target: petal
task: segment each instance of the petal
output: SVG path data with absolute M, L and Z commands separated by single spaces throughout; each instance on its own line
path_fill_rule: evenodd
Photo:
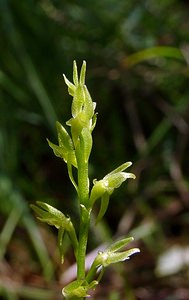
M 86 61 L 83 61 L 82 68 L 81 66 L 80 79 L 80 84 L 83 85 L 85 84 L 85 80 L 86 68 Z
M 74 59 L 73 66 L 73 81 L 76 87 L 78 84 L 78 74 L 76 61 Z
M 123 164 L 118 167 L 108 174 L 107 175 L 113 174 L 124 171 L 124 170 L 132 165 L 132 162 L 127 162 Z
M 68 87 L 68 91 L 71 96 L 74 96 L 75 91 L 75 87 L 74 84 L 73 84 L 66 78 L 65 74 L 63 74 L 64 80 L 65 82 Z
M 120 240 L 118 240 L 116 241 L 107 248 L 106 251 L 110 252 L 114 252 L 119 250 L 124 247 L 128 244 L 134 240 L 134 238 L 132 237 L 128 237 L 130 238 L 124 238 Z

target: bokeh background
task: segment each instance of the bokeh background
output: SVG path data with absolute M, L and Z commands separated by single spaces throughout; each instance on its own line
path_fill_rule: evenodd
M 37 200 L 48 202 L 70 215 L 77 227 L 78 213 L 74 190 L 68 180 L 66 166 L 62 161 L 54 156 L 47 143 L 46 138 L 56 143 L 55 121 L 66 122 L 70 117 L 71 98 L 63 81 L 62 73 L 72 80 L 72 63 L 76 58 L 79 68 L 83 60 L 87 60 L 87 85 L 93 99 L 97 103 L 98 119 L 94 135 L 94 146 L 90 161 L 90 177 L 100 179 L 118 165 L 126 161 L 133 161 L 133 166 L 129 169 L 137 175 L 136 181 L 128 181 L 112 196 L 106 217 L 96 228 L 91 221 L 91 230 L 88 252 L 109 240 L 111 236 L 134 235 L 136 244 L 142 251 L 129 261 L 109 269 L 105 274 L 103 281 L 94 294 L 94 299 L 163 300 L 182 300 L 189 299 L 189 236 L 189 99 L 189 5 L 187 1 L 171 0 L 149 0 L 143 1 L 127 0 L 61 0 L 0 0 L 0 298 L 13 300 L 22 299 L 62 299 L 61 290 L 63 283 L 72 277 L 73 254 L 68 241 L 65 242 L 65 262 L 61 267 L 56 242 L 56 233 L 54 229 L 40 223 L 35 219 L 29 205 Z

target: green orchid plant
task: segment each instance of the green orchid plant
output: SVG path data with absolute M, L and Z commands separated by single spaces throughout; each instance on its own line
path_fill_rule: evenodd
M 124 247 L 134 239 L 132 237 L 124 238 L 114 242 L 108 247 L 104 251 L 100 251 L 92 263 L 90 269 L 86 273 L 85 264 L 86 254 L 91 216 L 91 213 L 97 200 L 100 200 L 100 207 L 96 220 L 97 224 L 102 219 L 108 207 L 110 197 L 114 190 L 120 186 L 123 182 L 130 178 L 135 179 L 135 174 L 124 172 L 132 163 L 126 162 L 108 174 L 101 180 L 93 180 L 93 184 L 91 188 L 88 172 L 89 160 L 92 147 L 92 133 L 96 123 L 97 115 L 95 112 L 96 103 L 92 101 L 91 97 L 85 84 L 86 62 L 83 62 L 79 77 L 76 63 L 74 60 L 73 67 L 73 84 L 63 75 L 69 93 L 73 98 L 71 109 L 72 117 L 65 123 L 71 129 L 68 130 L 58 122 L 56 123 L 58 138 L 58 146 L 48 140 L 48 143 L 56 156 L 61 158 L 67 165 L 68 173 L 70 179 L 76 191 L 80 210 L 80 223 L 78 232 L 74 227 L 70 217 L 66 217 L 63 213 L 46 203 L 37 201 L 35 205 L 31 205 L 39 220 L 48 224 L 54 226 L 58 229 L 58 245 L 60 252 L 61 262 L 64 262 L 63 240 L 66 233 L 67 234 L 73 247 L 77 268 L 76 279 L 67 285 L 62 289 L 62 294 L 65 299 L 85 299 L 90 296 L 90 290 L 97 286 L 101 279 L 105 268 L 112 264 L 127 260 L 132 255 L 140 251 L 137 247 L 126 251 Z

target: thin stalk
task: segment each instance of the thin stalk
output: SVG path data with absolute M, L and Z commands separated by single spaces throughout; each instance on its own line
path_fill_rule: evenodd
M 79 241 L 79 245 L 77 259 L 77 279 L 85 279 L 85 263 L 86 251 L 88 239 L 89 224 L 89 220 L 86 221 L 88 222 L 84 222 L 83 218 L 85 217 L 85 213 L 81 207 L 81 215 L 80 224 Z
M 89 201 L 89 186 L 88 169 L 88 162 L 86 162 L 84 161 L 84 157 L 83 153 L 79 153 L 81 154 L 79 155 L 78 168 L 78 191 L 79 203 L 84 205 L 86 208 Z M 82 152 L 82 148 L 81 148 L 80 152 Z
M 77 264 L 77 279 L 85 279 L 85 263 L 86 251 L 88 239 L 88 235 L 90 219 L 90 211 L 86 208 L 88 202 L 89 204 L 89 188 L 88 167 L 88 161 L 85 160 L 84 149 L 84 144 L 85 142 L 81 137 L 80 142 L 80 146 L 78 150 L 77 156 L 78 168 L 78 194 L 80 206 L 80 220 L 79 241 L 78 249 Z

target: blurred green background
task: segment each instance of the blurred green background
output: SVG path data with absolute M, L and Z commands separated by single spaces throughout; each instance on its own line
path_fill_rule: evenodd
M 142 252 L 126 263 L 107 271 L 102 284 L 95 293 L 94 299 L 163 300 L 188 299 L 189 291 L 188 285 L 189 247 L 188 239 L 189 219 L 189 84 L 189 5 L 187 1 L 171 0 L 148 0 L 144 1 L 118 0 L 70 1 L 46 0 L 0 0 L 0 295 L 1 299 L 62 299 L 60 292 L 66 276 L 73 276 L 67 273 L 73 263 L 73 255 L 68 242 L 65 245 L 66 260 L 63 266 L 59 266 L 59 256 L 56 247 L 56 231 L 36 221 L 28 205 L 37 200 L 49 202 L 73 217 L 73 222 L 78 223 L 78 212 L 73 188 L 68 180 L 66 166 L 54 156 L 46 141 L 46 137 L 56 143 L 55 121 L 66 122 L 70 117 L 71 98 L 63 81 L 62 72 L 72 81 L 72 63 L 75 58 L 79 67 L 84 59 L 87 61 L 87 85 L 93 99 L 97 104 L 98 119 L 94 134 L 94 145 L 90 162 L 90 177 L 100 179 L 118 165 L 126 161 L 132 161 L 133 165 L 130 169 L 138 178 L 134 181 L 129 181 L 113 194 L 105 220 L 97 228 L 91 223 L 91 238 L 89 244 L 89 251 L 108 240 L 110 236 L 133 235 Z

